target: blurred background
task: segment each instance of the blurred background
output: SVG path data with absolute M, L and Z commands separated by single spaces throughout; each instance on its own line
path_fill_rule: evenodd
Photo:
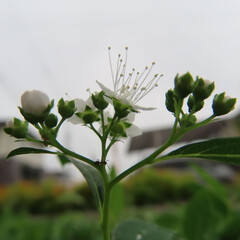
M 0 0 L 0 179 L 0 239 L 11 240 L 26 239 L 75 239 L 80 233 L 83 239 L 94 239 L 98 231 L 95 208 L 91 195 L 79 172 L 73 166 L 67 165 L 63 167 L 53 156 L 23 156 L 5 161 L 8 152 L 20 145 L 3 133 L 2 129 L 7 121 L 13 117 L 21 118 L 18 108 L 21 94 L 27 90 L 38 89 L 47 93 L 56 103 L 62 96 L 66 99 L 88 98 L 89 93 L 85 90 L 89 88 L 93 92 L 99 90 L 96 79 L 111 88 L 112 84 L 107 47 L 111 46 L 112 62 L 116 62 L 118 53 L 123 53 L 128 45 L 128 66 L 130 71 L 134 67 L 138 72 L 155 61 L 153 73 L 165 74 L 157 88 L 139 103 L 144 106 L 156 107 L 155 111 L 139 113 L 134 123 L 144 131 L 143 135 L 126 141 L 115 146 L 109 156 L 109 166 L 113 163 L 118 173 L 140 160 L 153 149 L 161 145 L 168 135 L 173 119 L 172 115 L 165 109 L 164 100 L 166 91 L 173 86 L 173 79 L 177 73 L 182 74 L 188 71 L 195 77 L 199 76 L 215 82 L 216 87 L 215 94 L 224 91 L 232 97 L 239 97 L 240 89 L 240 2 L 236 0 L 225 1 L 221 0 L 204 0 L 200 1 L 180 0 L 129 0 L 98 0 L 44 0 L 40 1 L 20 0 Z M 124 219 L 129 214 L 180 230 L 186 204 L 200 188 L 206 187 L 197 175 L 195 171 L 184 159 L 141 172 L 124 181 L 119 192 L 119 206 L 125 206 L 128 211 L 120 211 L 119 216 Z M 61 130 L 59 138 L 64 145 L 86 156 L 97 160 L 100 152 L 99 142 L 86 128 L 66 123 Z M 239 170 L 236 166 L 214 165 L 206 161 L 195 162 L 202 167 L 212 176 L 218 179 L 220 184 L 226 185 L 235 207 L 239 207 L 240 188 Z M 216 137 L 239 136 L 239 103 L 234 112 L 222 118 L 220 122 L 186 137 L 179 145 L 199 139 Z M 210 99 L 204 109 L 197 115 L 200 120 L 212 114 Z M 67 227 L 70 231 L 64 235 L 61 231 Z M 38 136 L 34 130 L 30 128 L 32 136 Z M 236 240 L 240 233 L 232 238 Z M 238 214 L 235 219 L 240 219 Z

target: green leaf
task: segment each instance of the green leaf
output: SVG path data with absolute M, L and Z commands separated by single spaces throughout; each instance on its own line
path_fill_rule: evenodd
M 215 237 L 219 229 L 220 224 L 225 222 L 228 211 L 226 204 L 221 198 L 209 191 L 204 189 L 197 192 L 191 200 L 187 206 L 184 218 L 184 232 L 188 240 L 203 240 L 216 239 Z
M 95 168 L 80 161 L 70 157 L 64 156 L 64 161 L 68 161 L 73 163 L 79 170 L 82 174 L 86 180 L 91 190 L 98 207 L 101 213 L 103 199 L 104 193 L 104 187 L 102 179 L 100 174 Z M 57 156 L 61 158 L 62 155 Z
M 16 155 L 31 154 L 57 154 L 56 152 L 52 152 L 47 150 L 41 149 L 32 148 L 28 147 L 22 147 L 15 149 L 10 152 L 7 157 L 7 159 L 11 157 L 18 156 Z
M 119 218 L 125 205 L 125 199 L 123 186 L 120 182 L 113 187 L 111 195 L 111 199 L 109 208 L 110 208 L 109 214 L 110 216 L 110 221 L 111 226 L 114 226 Z M 111 167 L 110 171 L 110 175 L 111 179 L 114 179 L 116 176 L 116 171 L 114 167 Z
M 209 189 L 220 197 L 226 199 L 227 199 L 227 192 L 223 185 L 217 180 L 213 177 L 205 170 L 197 165 L 193 163 L 190 164 L 190 165 L 199 175 L 207 184 L 207 186 Z
M 131 219 L 132 220 L 127 220 L 118 225 L 113 231 L 112 238 L 112 240 L 172 240 L 176 239 L 176 232 L 165 228 L 160 228 L 156 225 L 143 220 Z
M 209 140 L 186 145 L 174 151 L 173 151 L 166 155 L 155 160 L 163 160 L 175 158 L 201 158 L 205 159 L 214 160 L 226 163 L 240 165 L 240 140 L 239 136 L 234 138 L 222 138 Z
M 67 156 L 62 154 L 59 154 L 58 157 L 59 160 L 62 165 L 62 166 L 68 163 L 72 163 L 71 162 Z

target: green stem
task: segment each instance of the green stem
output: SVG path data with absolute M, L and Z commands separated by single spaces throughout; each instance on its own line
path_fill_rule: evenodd
M 115 178 L 110 182 L 111 187 L 112 187 L 117 183 L 130 174 L 144 166 L 151 164 L 152 164 L 152 161 L 161 153 L 174 143 L 174 142 L 173 138 L 169 138 L 165 144 L 163 145 L 153 153 L 141 161 L 136 164 L 125 171 L 123 172 Z
M 48 138 L 52 146 L 56 147 L 58 149 L 63 153 L 67 155 L 82 161 L 96 168 L 97 168 L 97 166 L 94 161 L 74 152 L 67 149 L 58 142 L 52 134 L 47 131 L 46 132 L 47 138 Z
M 90 129 L 99 137 L 100 141 L 102 138 L 101 134 L 96 130 L 92 123 L 90 125 Z
M 174 143 L 174 137 L 177 130 L 177 126 L 178 120 L 176 117 L 171 134 L 167 141 L 161 147 L 144 159 L 128 169 L 119 175 L 110 182 L 111 186 L 113 186 L 127 176 L 140 168 L 146 165 L 151 164 L 153 159 L 155 158 L 161 153 Z
M 55 129 L 55 131 L 56 137 L 61 126 L 66 119 L 64 118 L 62 118 L 59 123 Z
M 100 110 L 101 120 L 102 130 L 103 134 L 105 132 L 105 128 L 104 115 L 103 110 Z
M 104 192 L 103 209 L 101 223 L 100 225 L 102 230 L 104 240 L 110 240 L 109 220 L 109 213 L 110 203 L 111 189 L 112 189 L 109 183 L 108 175 L 105 168 L 104 164 L 100 170 L 100 172 L 102 176 L 104 187 Z
M 108 151 L 106 151 L 106 145 L 108 136 L 111 130 L 111 129 L 116 121 L 117 120 L 117 116 L 115 114 L 110 124 L 105 130 L 103 133 L 101 140 L 102 146 L 102 151 L 101 162 L 105 162 L 106 160 L 107 155 Z
M 165 160 L 161 158 L 157 158 L 158 155 L 160 154 L 170 146 L 180 139 L 184 134 L 199 127 L 203 126 L 207 124 L 212 121 L 212 120 L 215 116 L 213 114 L 212 116 L 201 122 L 196 124 L 193 126 L 186 129 L 186 128 L 181 131 L 181 128 L 178 132 L 177 126 L 178 120 L 178 118 L 175 119 L 175 122 L 173 126 L 173 129 L 170 136 L 166 142 L 163 145 L 150 155 L 144 159 L 128 169 L 119 175 L 110 182 L 111 187 L 115 185 L 116 183 L 120 181 L 127 176 L 140 168 L 146 165 L 156 163 L 156 158 L 159 160 Z

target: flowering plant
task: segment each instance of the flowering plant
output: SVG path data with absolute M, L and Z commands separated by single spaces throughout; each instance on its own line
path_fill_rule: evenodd
M 148 156 L 123 172 L 116 176 L 109 174 L 106 165 L 107 156 L 112 146 L 118 141 L 141 134 L 141 130 L 133 124 L 134 116 L 142 110 L 150 111 L 155 108 L 138 106 L 138 102 L 158 86 L 158 82 L 162 76 L 155 74 L 151 77 L 152 68 L 156 63 L 152 63 L 150 68 L 146 67 L 141 73 L 134 70 L 126 74 L 127 54 L 124 62 L 119 54 L 117 62 L 116 72 L 114 72 L 110 56 L 110 62 L 113 85 L 112 90 L 97 80 L 102 91 L 93 93 L 87 100 L 77 99 L 67 101 L 60 99 L 57 106 L 60 117 L 60 122 L 56 115 L 52 113 L 53 103 L 46 94 L 36 90 L 25 92 L 21 98 L 22 105 L 19 109 L 25 120 L 15 119 L 5 126 L 5 132 L 16 138 L 39 143 L 45 146 L 50 146 L 50 149 L 18 148 L 9 153 L 8 158 L 22 154 L 56 154 L 63 164 L 70 162 L 77 167 L 86 179 L 98 206 L 103 239 L 108 240 L 113 239 L 117 240 L 138 239 L 174 239 L 170 237 L 165 237 L 166 231 L 157 230 L 149 225 L 142 226 L 142 222 L 134 222 L 116 227 L 111 236 L 109 210 L 112 191 L 115 185 L 130 174 L 144 166 L 175 158 L 201 158 L 240 165 L 240 138 L 229 138 L 208 140 L 187 145 L 163 155 L 163 151 L 176 142 L 185 134 L 190 131 L 215 121 L 215 118 L 228 113 L 233 110 L 236 102 L 235 98 L 226 97 L 224 93 L 216 94 L 213 99 L 212 110 L 212 115 L 201 121 L 197 120 L 196 113 L 204 107 L 204 102 L 212 93 L 215 87 L 214 83 L 197 77 L 195 81 L 190 73 L 174 77 L 174 88 L 167 91 L 165 103 L 166 107 L 172 114 L 175 119 L 171 134 L 165 143 Z M 87 127 L 94 132 L 100 141 L 102 150 L 100 160 L 96 161 L 66 148 L 60 143 L 57 136 L 60 128 L 66 120 L 72 123 Z M 32 124 L 38 131 L 42 140 L 33 139 L 28 134 L 28 123 Z M 188 106 L 188 112 L 184 111 L 184 104 Z M 148 234 L 154 230 L 154 234 Z M 112 109 L 113 114 L 108 110 Z

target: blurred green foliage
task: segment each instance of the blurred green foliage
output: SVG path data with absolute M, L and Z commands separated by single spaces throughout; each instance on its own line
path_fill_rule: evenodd
M 71 210 L 95 209 L 96 207 L 92 194 L 86 182 L 70 187 L 65 187 L 62 185 L 53 181 L 46 181 L 39 183 L 29 181 L 25 181 L 9 186 L 0 186 L 0 213 L 7 206 L 16 212 L 26 211 L 33 214 L 54 214 Z M 125 196 L 125 202 L 132 205 L 157 204 L 172 201 L 187 200 L 197 191 L 200 186 L 192 174 L 177 174 L 176 172 L 168 171 L 163 171 L 151 168 L 142 171 L 128 178 L 124 183 L 119 185 Z
M 113 199 L 111 208 L 119 210 L 117 214 L 122 221 L 130 216 L 157 224 L 159 227 L 175 231 L 179 234 L 178 240 L 240 240 L 240 232 L 239 228 L 240 214 L 240 177 L 237 177 L 235 181 L 226 187 L 225 185 L 215 180 L 202 169 L 195 166 L 194 169 L 198 174 L 202 180 L 189 173 L 181 173 L 174 171 L 149 168 L 138 172 L 127 179 L 114 190 L 118 193 Z M 98 224 L 96 207 L 91 193 L 86 182 L 70 187 L 65 187 L 58 183 L 51 181 L 46 181 L 41 183 L 27 182 L 23 182 L 9 186 L 0 186 L 0 239 L 9 240 L 68 240 L 77 239 L 100 240 L 101 233 Z M 116 221 L 115 216 L 111 216 L 111 228 L 115 227 Z M 120 206 L 125 205 L 125 210 Z M 224 196 L 226 191 L 227 197 Z
M 179 173 L 175 171 L 154 169 L 155 168 L 148 168 L 139 172 L 128 179 L 127 180 L 124 185 L 126 190 L 126 195 L 129 196 L 131 202 L 136 205 L 154 204 L 158 204 L 171 201 L 176 201 L 187 200 L 201 187 L 192 174 L 186 173 Z
M 67 213 L 57 216 L 49 218 L 43 217 L 34 217 L 27 214 L 14 214 L 10 212 L 6 213 L 6 211 L 0 218 L 0 239 L 9 240 L 72 240 L 81 239 L 96 240 L 100 240 L 99 236 L 101 235 L 97 220 L 86 217 L 81 214 Z
M 42 183 L 38 183 L 27 181 L 8 186 L 0 186 L 0 213 L 7 207 L 13 211 L 16 212 L 26 211 L 30 213 L 37 214 L 50 214 L 54 213 L 63 212 L 72 209 L 72 210 L 77 209 L 79 210 L 87 207 L 88 205 L 84 197 L 79 194 L 74 188 L 67 188 L 59 184 L 57 184 L 52 181 L 46 181 Z

